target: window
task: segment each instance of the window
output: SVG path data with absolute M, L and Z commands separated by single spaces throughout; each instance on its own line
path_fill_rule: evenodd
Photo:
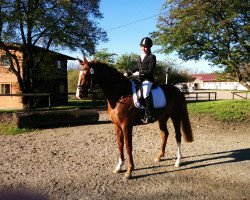
M 61 61 L 57 61 L 57 66 L 60 70 L 62 68 L 62 64 Z
M 8 55 L 1 55 L 1 66 L 4 68 L 9 68 L 10 66 L 10 62 L 7 56 Z
M 1 84 L 1 94 L 10 94 L 10 84 Z

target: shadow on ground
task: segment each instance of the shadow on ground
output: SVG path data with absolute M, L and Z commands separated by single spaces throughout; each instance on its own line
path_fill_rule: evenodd
M 216 152 L 208 154 L 204 154 L 186 157 L 182 157 L 185 159 L 186 158 L 192 159 L 192 161 L 184 161 L 182 164 L 181 168 L 177 168 L 176 170 L 168 171 L 166 171 L 166 165 L 153 166 L 142 168 L 138 168 L 134 170 L 136 171 L 141 170 L 145 170 L 157 168 L 163 168 L 164 171 L 155 173 L 144 174 L 144 175 L 133 176 L 134 179 L 142 178 L 150 176 L 165 174 L 172 172 L 184 171 L 186 170 L 202 168 L 211 166 L 216 165 L 221 165 L 225 164 L 236 163 L 250 160 L 250 148 L 245 148 L 247 149 L 239 149 L 228 151 Z M 225 161 L 220 161 L 223 159 Z M 198 158 L 202 157 L 202 159 Z

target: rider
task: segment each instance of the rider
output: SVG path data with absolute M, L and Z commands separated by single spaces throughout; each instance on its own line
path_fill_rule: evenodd
M 146 105 L 147 113 L 143 122 L 146 123 L 152 122 L 155 120 L 153 116 L 153 103 L 150 96 L 150 91 L 154 81 L 154 73 L 156 65 L 156 56 L 151 53 L 151 48 L 153 44 L 152 40 L 148 37 L 144 37 L 141 41 L 140 43 L 141 49 L 141 53 L 139 57 L 138 58 L 136 66 L 131 71 L 131 72 L 133 76 L 138 76 L 142 86 L 143 93 L 143 97 L 145 100 Z

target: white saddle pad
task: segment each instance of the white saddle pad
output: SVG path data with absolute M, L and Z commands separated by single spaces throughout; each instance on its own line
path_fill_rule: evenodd
M 154 108 L 161 108 L 165 106 L 166 106 L 166 99 L 163 91 L 161 87 L 157 86 L 157 88 L 156 89 L 152 89 L 151 92 L 152 92 L 153 102 Z M 133 99 L 135 107 L 143 109 L 144 107 L 144 106 L 140 104 L 139 100 L 138 100 L 141 95 L 140 89 L 137 94 L 137 91 L 136 93 L 135 83 L 132 81 L 131 80 L 132 84 Z

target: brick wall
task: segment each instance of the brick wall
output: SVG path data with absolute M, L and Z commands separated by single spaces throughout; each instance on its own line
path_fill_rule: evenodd
M 2 62 L 0 62 L 0 94 L 1 92 L 1 85 L 4 84 L 10 84 L 10 93 L 12 94 L 16 94 L 20 93 L 20 90 L 19 85 L 17 79 L 17 77 L 7 69 L 3 68 L 2 66 Z M 22 99 L 21 97 L 16 97 L 0 96 L 0 109 L 21 109 L 23 108 Z M 22 55 L 21 53 L 16 51 L 17 52 L 15 52 L 19 59 L 20 65 L 22 62 Z M 2 51 L 4 50 L 0 50 L 0 58 L 1 56 L 6 54 Z M 13 54 L 13 51 L 12 52 Z

